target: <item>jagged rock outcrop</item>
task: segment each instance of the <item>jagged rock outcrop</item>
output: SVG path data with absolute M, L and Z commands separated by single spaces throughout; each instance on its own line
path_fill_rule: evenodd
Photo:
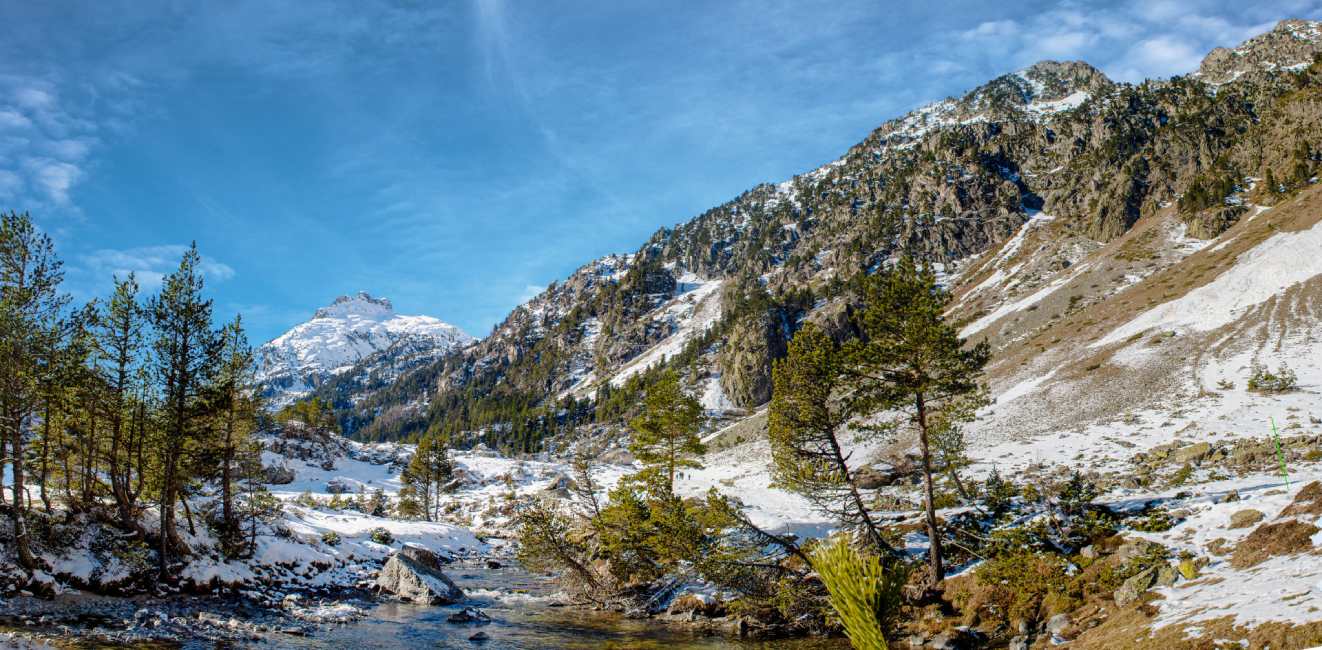
M 724 341 L 719 354 L 718 363 L 721 373 L 720 381 L 727 397 L 737 406 L 744 408 L 758 406 L 770 400 L 772 385 L 772 361 L 784 355 L 786 346 L 784 325 L 775 312 L 763 311 L 745 316 L 734 323 Z

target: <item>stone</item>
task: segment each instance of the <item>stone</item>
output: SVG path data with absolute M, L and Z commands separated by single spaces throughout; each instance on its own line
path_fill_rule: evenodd
M 1152 586 L 1156 578 L 1157 568 L 1153 567 L 1143 571 L 1127 579 L 1114 594 L 1114 600 L 1117 605 L 1123 607 L 1135 601 Z
M 1117 550 L 1114 558 L 1117 563 L 1122 565 L 1138 558 L 1154 553 L 1161 548 L 1161 544 L 1138 538 L 1126 538 Z
M 1080 551 L 1080 555 L 1085 558 L 1092 559 L 1096 559 L 1099 555 L 1097 551 L 1093 545 L 1089 545 L 1084 547 Z
M 296 477 L 294 471 L 288 467 L 283 465 L 277 465 L 263 468 L 264 480 L 265 483 L 275 485 L 285 485 L 293 482 Z
M 453 624 L 465 624 L 469 623 L 486 624 L 491 622 L 491 617 L 479 609 L 472 607 L 465 607 L 460 611 L 450 615 L 446 621 Z
M 469 641 L 480 643 L 489 640 L 490 637 L 484 632 L 479 631 L 468 637 Z
M 855 484 L 862 489 L 876 489 L 894 484 L 899 475 L 892 466 L 880 467 L 874 466 L 872 467 L 865 467 L 860 469 L 854 473 Z
M 1265 515 L 1260 511 L 1253 509 L 1246 509 L 1235 512 L 1231 516 L 1227 528 L 1232 529 L 1247 528 L 1255 525 L 1264 519 Z
M 430 568 L 439 569 L 443 562 L 440 556 L 426 548 L 415 544 L 406 544 L 397 552 L 401 555 L 413 561 Z
M 379 590 L 390 593 L 402 601 L 425 605 L 451 604 L 464 599 L 464 593 L 440 569 L 435 555 L 425 549 L 407 546 L 388 558 L 378 577 L 376 585 Z M 426 560 L 428 555 L 432 559 L 429 564 Z
M 543 489 L 544 492 L 567 494 L 573 483 L 571 479 L 564 473 L 558 473 L 550 479 L 547 485 Z
M 1029 642 L 1027 636 L 1015 636 L 1009 641 L 1008 650 L 1029 650 Z
M 1210 443 L 1206 442 L 1200 442 L 1195 444 L 1175 450 L 1171 455 L 1172 463 L 1181 465 L 1187 463 L 1198 465 L 1211 454 L 1212 450 Z
M 486 568 L 493 570 L 497 570 L 502 568 L 502 564 L 500 562 L 493 560 L 486 560 L 485 564 Z
M 1180 577 L 1178 570 L 1168 562 L 1157 567 L 1156 577 L 1154 581 L 1155 586 L 1169 587 L 1175 584 Z
M 1061 613 L 1053 616 L 1047 621 L 1045 629 L 1048 633 L 1057 636 L 1061 636 L 1071 623 L 1070 616 L 1066 613 Z

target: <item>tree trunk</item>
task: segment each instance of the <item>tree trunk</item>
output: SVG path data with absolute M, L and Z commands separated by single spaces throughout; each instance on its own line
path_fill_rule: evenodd
M 941 539 L 935 514 L 931 458 L 928 434 L 927 412 L 923 395 L 920 391 L 916 397 L 916 407 L 924 476 L 924 489 L 926 518 L 929 540 L 929 563 L 932 574 L 933 586 L 944 580 Z
M 227 419 L 222 465 L 222 511 L 224 541 L 227 547 L 233 544 L 233 533 L 237 526 L 233 510 L 233 491 L 232 487 L 233 475 L 234 445 L 233 441 L 235 424 L 234 405 L 231 403 Z
M 26 513 L 24 477 L 25 472 L 22 433 L 22 418 L 20 414 L 10 412 L 7 423 L 10 428 L 11 466 L 12 476 L 13 506 L 11 510 L 11 517 L 15 539 L 15 549 L 20 566 L 30 573 L 37 569 L 37 562 L 30 549 L 29 535 L 26 523 Z
M 176 537 L 175 528 L 174 503 L 176 498 L 174 476 L 176 460 L 174 450 L 168 450 L 164 471 L 160 511 L 160 545 L 158 559 L 159 580 L 163 582 L 170 580 L 169 561 L 171 551 L 172 539 Z
M 850 498 L 859 514 L 864 526 L 864 532 L 870 543 L 891 557 L 898 557 L 899 553 L 881 537 L 878 526 L 873 520 L 851 475 L 845 462 L 843 452 L 834 433 L 830 432 L 830 440 L 834 457 L 838 470 L 844 478 L 850 494 Z
M 41 444 L 41 451 L 39 477 L 39 493 L 45 513 L 49 516 L 52 512 L 52 504 L 47 488 L 49 472 L 49 459 L 52 410 L 48 402 L 43 421 L 43 432 Z

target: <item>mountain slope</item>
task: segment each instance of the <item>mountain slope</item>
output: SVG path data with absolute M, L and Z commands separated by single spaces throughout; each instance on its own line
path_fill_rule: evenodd
M 258 379 L 275 405 L 281 405 L 307 394 L 329 377 L 347 375 L 359 377 L 385 373 L 392 379 L 405 369 L 433 360 L 452 350 L 468 345 L 474 339 L 454 326 L 428 316 L 397 316 L 389 299 L 372 297 L 364 291 L 352 296 L 340 296 L 331 304 L 316 311 L 312 319 L 296 326 L 258 349 Z
M 1080 311 L 1189 256 L 1200 242 L 1217 237 L 1250 215 L 1249 201 L 1264 204 L 1307 186 L 1317 168 L 1322 115 L 1313 101 L 1317 77 L 1307 66 L 1322 48 L 1316 23 L 1288 21 L 1232 50 L 1213 52 L 1196 75 L 1134 84 L 1116 83 L 1082 62 L 1043 62 L 885 123 L 836 161 L 777 185 L 763 184 L 678 226 L 658 231 L 636 253 L 592 262 L 513 312 L 488 338 L 459 353 L 406 372 L 398 386 L 363 392 L 331 392 L 355 435 L 368 439 L 394 438 L 431 428 L 476 435 L 494 445 L 531 450 L 546 436 L 583 426 L 623 421 L 629 400 L 647 383 L 646 368 L 663 364 L 681 368 L 689 386 L 705 397 L 714 416 L 738 417 L 769 397 L 769 367 L 803 318 L 815 319 L 843 335 L 851 303 L 847 280 L 904 253 L 941 266 L 959 295 L 956 316 L 968 322 L 965 334 L 991 338 L 1001 348 L 1037 333 L 1010 323 L 1049 327 L 1037 317 L 1057 308 Z M 1117 262 L 1105 267 L 1084 261 L 1100 250 Z M 1000 249 L 996 262 L 982 254 Z

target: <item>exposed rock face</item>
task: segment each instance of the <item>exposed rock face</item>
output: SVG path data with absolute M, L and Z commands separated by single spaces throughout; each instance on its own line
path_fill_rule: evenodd
M 724 392 L 735 405 L 745 408 L 761 405 L 770 399 L 772 387 L 771 366 L 773 360 L 784 355 L 786 346 L 784 338 L 784 325 L 773 312 L 763 312 L 750 315 L 736 322 L 721 349 L 718 361 L 721 371 L 721 382 Z
M 464 599 L 464 593 L 441 571 L 438 556 L 420 548 L 407 546 L 388 558 L 379 575 L 377 582 L 378 589 L 390 593 L 402 601 L 425 605 L 451 604 Z
M 1265 70 L 1283 69 L 1309 61 L 1317 51 L 1318 40 L 1322 35 L 1316 22 L 1303 20 L 1283 20 L 1273 30 L 1249 40 L 1235 48 L 1214 48 L 1202 61 L 1197 75 L 1211 83 L 1226 83 L 1247 74 Z

